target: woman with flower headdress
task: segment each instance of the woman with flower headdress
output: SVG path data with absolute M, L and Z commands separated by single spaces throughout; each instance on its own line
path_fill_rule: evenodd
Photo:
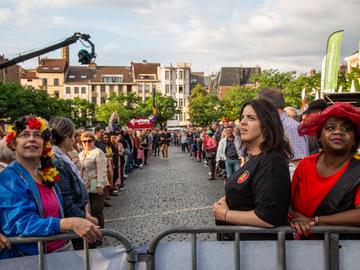
M 343 103 L 337 102 L 323 111 L 319 114 L 315 115 L 299 126 L 299 134 L 304 135 L 317 136 L 320 148 L 320 153 L 308 156 L 299 163 L 294 173 L 292 181 L 292 208 L 289 214 L 290 224 L 299 235 L 307 236 L 311 231 L 311 227 L 315 225 L 339 225 L 360 226 L 360 160 L 357 159 L 355 154 L 360 141 L 360 110 L 347 103 Z
M 58 172 L 53 163 L 54 157 L 50 142 L 51 134 L 44 119 L 33 116 L 24 116 L 15 121 L 14 125 L 9 128 L 6 140 L 10 148 L 15 152 L 16 160 L 7 167 L 0 175 L 0 229 L 7 237 L 18 236 L 24 237 L 31 236 L 49 236 L 72 230 L 78 235 L 89 242 L 94 242 L 102 236 L 98 227 L 86 219 L 76 217 L 64 218 L 61 193 L 56 183 L 60 180 Z M 5 258 L 37 254 L 37 243 L 32 244 L 25 244 L 13 245 L 12 248 L 1 252 L 0 258 Z M 71 242 L 63 240 L 55 240 L 45 242 L 45 251 L 49 253 L 72 249 Z

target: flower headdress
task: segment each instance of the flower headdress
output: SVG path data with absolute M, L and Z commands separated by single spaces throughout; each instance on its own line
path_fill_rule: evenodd
M 9 145 L 15 140 L 17 135 L 23 131 L 27 126 L 31 129 L 36 129 L 40 131 L 44 140 L 43 150 L 42 154 L 40 158 L 40 173 L 44 182 L 44 184 L 50 187 L 52 186 L 60 179 L 59 174 L 53 163 L 53 161 L 55 158 L 50 142 L 51 134 L 46 122 L 43 118 L 30 115 L 31 116 L 25 116 L 15 121 L 14 125 L 10 126 L 7 131 L 6 141 Z

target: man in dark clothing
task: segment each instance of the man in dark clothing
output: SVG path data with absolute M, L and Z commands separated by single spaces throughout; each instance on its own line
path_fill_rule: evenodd
M 99 127 L 96 127 L 94 131 L 95 141 L 95 146 L 100 149 L 105 153 L 106 151 L 106 146 L 104 140 L 104 129 Z
M 168 148 L 171 142 L 171 135 L 167 129 L 165 129 L 165 130 L 160 136 L 161 147 L 162 155 L 164 159 L 168 159 Z
M 154 131 L 153 134 L 153 139 L 152 146 L 153 156 L 155 157 L 156 155 L 159 156 L 160 150 L 160 136 L 158 132 L 156 131 Z

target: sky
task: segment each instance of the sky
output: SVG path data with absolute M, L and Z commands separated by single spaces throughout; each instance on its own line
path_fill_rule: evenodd
M 0 53 L 11 59 L 23 52 L 44 47 L 71 36 L 75 32 L 88 33 L 96 47 L 96 64 L 101 65 L 130 65 L 131 61 L 138 62 L 145 60 L 167 66 L 171 63 L 184 62 L 191 63 L 193 71 L 202 71 L 208 74 L 218 71 L 221 67 L 238 66 L 250 67 L 259 66 L 263 69 L 277 69 L 281 71 L 289 71 L 306 72 L 312 69 L 320 70 L 322 59 L 326 52 L 326 45 L 328 37 L 333 31 L 344 30 L 341 55 L 341 60 L 359 50 L 360 30 L 360 0 L 215 0 L 37 0 L 0 0 Z M 72 65 L 77 65 L 77 52 L 84 47 L 78 42 L 70 47 Z M 26 68 L 36 67 L 37 60 L 33 59 L 20 64 Z M 60 57 L 60 51 L 46 55 L 50 58 Z

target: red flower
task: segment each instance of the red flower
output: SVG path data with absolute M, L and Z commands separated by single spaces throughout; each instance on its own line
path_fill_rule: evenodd
M 30 118 L 32 119 L 28 119 L 27 124 L 28 125 L 30 129 L 35 129 L 40 130 L 41 126 L 41 122 L 38 119 L 34 118 Z
M 52 167 L 45 167 L 45 169 L 44 167 L 42 171 L 46 174 L 47 173 L 48 173 L 51 168 Z
M 7 134 L 6 138 L 6 142 L 9 144 L 13 141 L 14 137 L 14 133 L 12 132 L 11 132 Z
M 60 180 L 60 177 L 58 173 L 54 178 L 54 181 L 57 182 Z

